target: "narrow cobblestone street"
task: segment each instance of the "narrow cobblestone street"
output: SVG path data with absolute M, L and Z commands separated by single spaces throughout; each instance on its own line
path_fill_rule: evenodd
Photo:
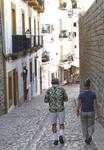
M 79 85 L 78 84 L 74 85 L 68 86 L 63 86 L 66 90 L 69 97 L 69 101 L 65 103 L 66 112 L 65 131 L 65 142 L 64 146 L 59 144 L 58 146 L 54 146 L 51 139 L 51 129 L 49 124 L 48 113 L 48 104 L 43 103 L 44 93 L 41 95 L 34 98 L 30 101 L 25 102 L 21 107 L 15 109 L 11 112 L 6 115 L 1 116 L 0 119 L 0 150 L 103 150 L 104 148 L 104 129 L 96 120 L 96 131 L 94 134 L 93 141 L 91 145 L 86 145 L 83 140 L 82 135 L 79 118 L 77 118 L 75 110 L 75 107 L 73 99 L 78 95 L 79 89 Z

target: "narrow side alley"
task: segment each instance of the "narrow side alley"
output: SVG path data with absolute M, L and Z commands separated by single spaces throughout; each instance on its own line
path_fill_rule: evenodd
M 20 107 L 14 110 L 10 113 L 1 117 L 0 118 L 0 150 L 52 150 L 103 150 L 104 144 L 104 129 L 96 120 L 96 131 L 93 138 L 93 143 L 92 141 L 91 145 L 87 145 L 84 143 L 81 131 L 80 122 L 79 118 L 77 118 L 75 110 L 74 101 L 73 99 L 78 95 L 79 90 L 79 86 L 78 84 L 74 84 L 70 86 L 63 86 L 66 90 L 69 97 L 69 101 L 65 103 L 66 112 L 65 131 L 65 142 L 64 146 L 63 146 L 59 144 L 58 146 L 54 146 L 51 139 L 51 129 L 49 125 L 48 114 L 48 104 L 43 103 L 44 93 L 41 95 L 34 98 L 30 101 L 28 101 L 25 103 Z

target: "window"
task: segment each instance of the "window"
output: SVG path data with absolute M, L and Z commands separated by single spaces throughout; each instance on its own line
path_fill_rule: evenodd
M 73 32 L 73 37 L 76 37 L 76 32 Z
M 76 48 L 77 48 L 76 44 L 75 47 Z
M 35 62 L 34 68 L 35 66 L 35 77 L 37 77 L 37 59 L 35 57 L 35 61 L 34 64 Z
M 12 5 L 12 34 L 15 35 L 16 33 L 16 7 L 13 3 Z
M 29 17 L 29 29 L 31 33 L 31 17 Z
M 32 82 L 32 61 L 30 59 L 30 82 Z
M 77 8 L 77 0 L 72 0 L 72 8 Z
M 54 73 L 51 73 L 51 79 L 55 78 Z
M 64 60 L 63 59 L 63 46 L 60 46 L 60 61 Z
M 36 35 L 36 19 L 34 17 L 34 35 Z
M 72 25 L 75 27 L 76 27 L 76 22 Z
M 11 107 L 13 103 L 13 98 L 12 100 L 13 96 L 12 98 L 13 94 L 13 90 L 12 92 L 13 88 L 12 81 L 12 71 L 11 71 L 9 72 L 8 73 L 8 91 L 9 105 L 9 109 Z

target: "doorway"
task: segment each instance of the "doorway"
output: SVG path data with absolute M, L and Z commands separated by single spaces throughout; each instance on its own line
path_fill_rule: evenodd
M 18 73 L 15 68 L 13 71 L 13 80 L 14 94 L 14 104 L 15 106 L 18 105 L 19 101 L 19 97 L 18 88 Z

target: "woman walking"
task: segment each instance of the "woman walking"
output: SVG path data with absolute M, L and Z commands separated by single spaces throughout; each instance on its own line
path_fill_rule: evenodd
M 90 144 L 92 140 L 92 136 L 94 132 L 95 118 L 95 112 L 96 110 L 96 115 L 99 115 L 98 105 L 96 99 L 96 93 L 90 89 L 91 82 L 90 79 L 86 79 L 84 83 L 84 85 L 85 89 L 81 92 L 80 93 L 78 99 L 77 112 L 77 116 L 81 115 L 80 116 L 81 122 L 83 135 L 85 139 L 85 142 L 88 144 Z

